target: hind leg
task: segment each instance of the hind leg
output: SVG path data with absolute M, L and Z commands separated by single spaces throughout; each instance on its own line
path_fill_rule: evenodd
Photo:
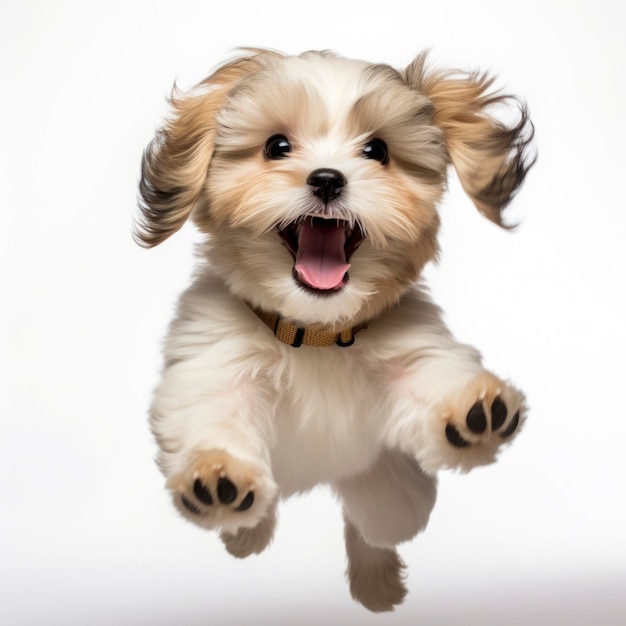
M 357 476 L 336 482 L 333 486 L 344 505 L 345 538 L 348 561 L 347 573 L 353 598 L 372 611 L 389 611 L 402 602 L 406 593 L 403 578 L 404 565 L 395 549 L 395 545 L 412 538 L 425 528 L 436 499 L 436 479 L 424 473 L 414 459 L 397 451 L 384 450 L 371 468 Z
M 340 496 L 348 519 L 354 524 L 368 544 L 378 547 L 391 548 L 400 543 L 411 539 L 419 532 L 425 528 L 436 499 L 436 478 L 425 474 L 415 459 L 399 451 L 386 449 L 382 451 L 376 462 L 367 470 L 353 477 L 338 481 L 333 484 L 334 491 Z
M 403 582 L 405 566 L 395 549 L 389 549 L 373 547 L 366 543 L 358 530 L 351 522 L 344 511 L 345 531 L 345 540 L 348 564 L 346 574 L 349 582 L 350 592 L 353 598 L 372 612 L 392 611 L 396 605 L 402 604 L 407 591 Z

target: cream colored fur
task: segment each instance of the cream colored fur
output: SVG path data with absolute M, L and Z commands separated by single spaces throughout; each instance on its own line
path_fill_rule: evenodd
M 421 56 L 404 71 L 312 51 L 296 58 L 261 50 L 250 50 L 220 68 L 191 94 L 173 97 L 173 116 L 145 153 L 141 190 L 142 217 L 136 234 L 144 245 L 157 245 L 191 216 L 207 239 L 199 248 L 199 266 L 191 287 L 183 294 L 165 344 L 165 367 L 151 407 L 151 425 L 160 447 L 159 462 L 176 507 L 188 519 L 205 528 L 219 530 L 229 552 L 239 557 L 261 552 L 272 539 L 278 499 L 329 483 L 344 507 L 350 588 L 354 597 L 373 611 L 389 610 L 403 600 L 402 563 L 394 548 L 425 528 L 436 497 L 436 472 L 442 468 L 468 469 L 493 462 L 525 417 L 524 396 L 512 385 L 485 370 L 478 351 L 455 340 L 444 325 L 441 312 L 418 284 L 423 267 L 437 256 L 438 202 L 444 192 L 449 163 L 456 167 L 462 183 L 481 211 L 500 223 L 500 211 L 523 180 L 528 123 L 512 129 L 490 117 L 489 80 L 471 74 L 429 73 Z M 361 229 L 366 237 L 350 259 L 349 282 L 329 294 L 305 288 L 292 278 L 294 261 L 277 231 L 307 216 L 332 218 Z M 292 347 L 279 342 L 250 307 L 275 312 L 296 325 L 333 331 L 367 321 L 352 347 Z M 320 167 L 340 171 L 348 181 L 337 200 L 324 205 L 313 193 L 306 177 Z M 283 159 L 269 158 L 264 150 L 267 139 L 277 133 L 289 139 L 291 150 Z M 374 137 L 384 139 L 389 151 L 388 163 L 364 157 L 363 146 Z

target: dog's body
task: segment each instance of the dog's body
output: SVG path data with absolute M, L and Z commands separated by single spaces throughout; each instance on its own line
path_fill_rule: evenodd
M 228 551 L 239 557 L 262 551 L 272 538 L 278 498 L 329 483 L 344 505 L 349 579 L 353 596 L 371 610 L 390 610 L 405 594 L 396 546 L 424 529 L 436 497 L 436 470 L 445 467 L 468 469 L 494 461 L 500 446 L 510 441 L 524 418 L 524 398 L 517 389 L 483 369 L 478 351 L 456 342 L 443 323 L 440 312 L 417 283 L 424 265 L 437 256 L 437 203 L 444 191 L 448 166 L 453 163 L 464 187 L 483 214 L 500 224 L 500 212 L 525 177 L 528 121 L 523 109 L 520 124 L 510 129 L 489 116 L 486 108 L 508 99 L 487 94 L 491 81 L 475 75 L 426 72 L 421 56 L 403 72 L 322 53 L 307 53 L 296 58 L 256 49 L 217 70 L 193 95 L 173 100 L 175 115 L 145 154 L 141 188 L 143 220 L 138 236 L 146 245 L 156 245 L 181 226 L 190 213 L 207 238 L 199 250 L 202 261 L 193 284 L 182 297 L 165 346 L 166 366 L 152 406 L 152 427 L 161 449 L 159 461 L 179 512 L 202 527 L 219 529 Z

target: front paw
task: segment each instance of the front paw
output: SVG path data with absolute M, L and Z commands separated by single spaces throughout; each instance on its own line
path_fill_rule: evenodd
M 525 419 L 525 399 L 521 392 L 490 373 L 485 371 L 478 375 L 436 408 L 430 423 L 430 436 L 432 440 L 427 459 L 423 464 L 429 472 L 443 467 L 456 468 L 466 472 L 477 466 L 494 462 L 501 447 L 511 441 L 517 433 Z
M 238 459 L 221 449 L 198 450 L 191 455 L 185 469 L 168 480 L 168 486 L 172 492 L 175 506 L 187 518 L 205 528 L 219 528 L 232 533 L 240 528 L 252 528 L 266 515 L 269 508 L 276 500 L 278 490 L 268 470 L 261 464 L 256 464 Z

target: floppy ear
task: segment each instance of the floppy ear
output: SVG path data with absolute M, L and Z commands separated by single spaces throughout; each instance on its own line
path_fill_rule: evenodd
M 224 103 L 231 89 L 238 80 L 253 71 L 254 61 L 252 57 L 243 57 L 223 66 L 197 86 L 190 95 L 181 96 L 175 87 L 169 101 L 173 112 L 172 118 L 157 133 L 155 138 L 144 151 L 139 189 L 139 204 L 140 214 L 134 233 L 135 239 L 141 246 L 150 247 L 158 245 L 181 227 L 190 215 L 194 206 L 201 194 L 207 175 L 209 164 L 213 153 L 216 115 Z
M 405 70 L 405 81 L 432 100 L 435 109 L 433 123 L 444 132 L 449 155 L 464 189 L 481 213 L 498 225 L 508 227 L 502 223 L 502 212 L 521 185 L 529 168 L 534 164 L 535 157 L 528 154 L 534 131 L 526 106 L 514 97 L 491 91 L 494 79 L 487 74 L 467 73 L 455 71 L 431 71 L 426 66 L 426 54 L 421 54 Z M 512 125 L 507 125 L 494 117 L 494 110 L 499 105 L 517 106 L 519 120 Z

